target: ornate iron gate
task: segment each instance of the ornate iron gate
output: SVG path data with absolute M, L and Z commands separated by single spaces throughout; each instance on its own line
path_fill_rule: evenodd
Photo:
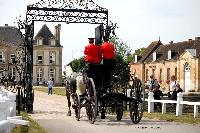
M 21 21 L 18 22 L 19 26 L 20 29 L 24 29 L 25 31 L 24 38 L 25 36 L 25 41 L 24 45 L 25 49 L 25 64 L 23 78 L 24 87 L 23 98 L 23 109 L 28 112 L 31 113 L 33 110 L 34 92 L 32 88 L 32 81 L 33 61 L 33 47 L 34 25 L 34 21 L 58 22 L 73 23 L 83 23 L 98 24 L 100 25 L 97 31 L 98 32 L 102 32 L 95 36 L 99 43 L 100 43 L 102 35 L 110 36 L 110 32 L 114 34 L 114 29 L 116 28 L 116 24 L 112 23 L 108 24 L 108 10 L 99 6 L 96 4 L 91 0 L 40 0 L 40 1 L 34 4 L 30 5 L 27 6 L 26 18 L 25 22 Z

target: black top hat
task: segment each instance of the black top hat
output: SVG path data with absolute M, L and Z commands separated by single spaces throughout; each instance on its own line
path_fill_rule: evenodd
M 87 38 L 90 40 L 94 40 L 96 38 Z

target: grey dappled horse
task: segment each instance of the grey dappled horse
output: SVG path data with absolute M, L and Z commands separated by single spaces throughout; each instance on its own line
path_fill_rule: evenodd
M 85 89 L 84 82 L 83 83 L 83 78 L 82 74 L 74 72 L 73 71 L 71 67 L 72 66 L 67 65 L 69 66 L 65 66 L 65 70 L 66 76 L 65 74 L 66 78 L 65 76 L 66 80 L 65 79 L 66 88 L 66 95 L 68 102 L 68 116 L 71 116 L 71 104 L 70 97 L 71 95 L 73 100 L 74 100 L 74 96 L 77 95 L 83 95 L 83 93 Z

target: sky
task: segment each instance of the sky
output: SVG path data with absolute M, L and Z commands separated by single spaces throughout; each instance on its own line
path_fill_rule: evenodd
M 132 52 L 139 48 L 146 47 L 153 41 L 156 41 L 160 39 L 163 44 L 167 44 L 171 41 L 176 42 L 180 42 L 185 41 L 189 39 L 193 39 L 196 37 L 200 37 L 200 0 L 92 0 L 100 6 L 108 9 L 109 17 L 109 21 L 115 22 L 119 28 L 116 31 L 116 35 L 131 48 Z M 93 24 L 71 24 L 61 23 L 61 44 L 63 47 L 63 66 L 71 61 L 84 55 L 83 52 L 85 47 L 88 43 L 88 37 L 94 37 L 94 29 L 99 25 Z M 25 20 L 26 10 L 27 4 L 33 4 L 41 0 L 0 0 L 0 26 L 7 24 L 11 26 L 16 26 L 17 17 L 22 16 L 21 18 Z M 54 27 L 59 23 L 41 22 L 35 22 L 35 27 L 34 32 L 35 36 L 37 33 L 44 24 L 47 24 L 51 31 L 54 32 Z

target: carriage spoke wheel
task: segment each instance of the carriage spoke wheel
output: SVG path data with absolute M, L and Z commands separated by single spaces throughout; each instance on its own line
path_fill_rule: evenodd
M 142 118 L 143 114 L 143 103 L 141 102 L 137 103 L 136 103 L 132 105 L 131 104 L 130 111 L 130 116 L 133 123 L 135 124 L 139 123 Z
M 75 109 L 75 116 L 77 121 L 80 121 L 80 113 L 81 109 L 80 96 L 78 95 L 77 94 L 74 98 L 74 102 L 75 106 L 74 111 Z
M 130 116 L 133 123 L 135 124 L 139 123 L 142 118 L 143 114 L 144 104 L 144 99 L 145 99 L 144 95 L 145 91 L 144 93 L 144 86 L 143 88 L 142 84 L 141 80 L 140 80 L 136 78 L 137 79 L 134 79 L 132 88 L 134 88 L 135 101 L 130 103 Z M 143 96 L 143 101 L 142 99 Z
M 86 111 L 87 117 L 90 123 L 93 124 L 95 122 L 97 114 L 97 102 L 96 91 L 94 83 L 92 79 L 93 78 L 89 78 L 87 85 L 88 89 L 88 99 L 86 101 Z

